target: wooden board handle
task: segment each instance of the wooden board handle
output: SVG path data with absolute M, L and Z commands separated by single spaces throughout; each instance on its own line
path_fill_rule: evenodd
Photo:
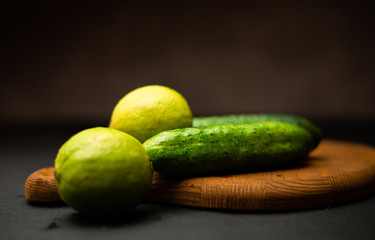
M 49 167 L 43 168 L 32 173 L 27 179 L 25 183 L 25 195 L 27 200 L 31 202 L 43 202 L 41 203 L 50 202 L 58 202 L 62 200 L 59 195 L 56 187 L 54 175 L 55 175 L 55 167 Z

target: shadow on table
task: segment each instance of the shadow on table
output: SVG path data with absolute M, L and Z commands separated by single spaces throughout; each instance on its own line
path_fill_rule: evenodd
M 55 208 L 64 207 L 68 206 L 63 202 L 61 201 L 49 202 L 31 202 L 27 201 L 27 204 L 34 207 L 47 208 Z
M 152 221 L 157 221 L 162 219 L 161 215 L 166 211 L 170 211 L 164 208 L 160 208 L 156 206 L 147 204 L 142 204 L 132 211 L 127 214 L 115 216 L 97 216 L 97 217 L 85 215 L 78 212 L 69 215 L 64 221 L 68 223 L 79 227 L 96 228 L 110 228 L 127 226 L 136 224 L 145 223 Z

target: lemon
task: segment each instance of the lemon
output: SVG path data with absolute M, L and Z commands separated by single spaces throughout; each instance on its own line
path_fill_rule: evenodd
M 154 85 L 149 85 L 133 90 L 126 95 L 118 102 L 113 111 L 109 127 L 123 131 L 133 136 L 143 143 L 146 140 L 160 132 L 178 128 L 192 127 L 192 113 L 186 99 L 178 92 L 166 86 Z
M 65 203 L 69 206 L 84 214 L 95 215 L 113 215 L 125 213 L 133 209 L 142 202 L 151 184 L 152 178 L 152 171 L 148 156 L 142 144 L 135 138 L 121 131 L 109 128 L 99 127 L 84 130 L 71 137 L 59 150 L 55 162 L 56 173 L 55 175 L 56 185 L 60 196 Z

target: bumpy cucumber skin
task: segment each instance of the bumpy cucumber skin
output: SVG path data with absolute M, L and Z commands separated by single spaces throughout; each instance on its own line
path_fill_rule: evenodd
M 322 130 L 312 123 L 312 122 L 305 118 L 293 115 L 283 114 L 242 114 L 238 115 L 226 115 L 220 116 L 198 117 L 193 118 L 193 127 L 199 127 L 208 126 L 227 123 L 237 123 L 256 122 L 273 121 L 284 122 L 294 124 L 303 128 L 307 130 L 312 136 L 313 145 L 312 150 L 316 148 L 319 144 L 322 138 Z
M 310 152 L 312 145 L 311 135 L 303 128 L 292 124 L 279 122 L 256 122 L 252 123 L 223 124 L 204 127 L 178 129 L 162 132 L 143 143 L 153 165 L 154 170 L 163 174 L 175 176 L 188 176 L 195 175 L 206 176 L 216 174 L 247 171 L 255 170 L 261 168 L 271 168 L 289 165 L 305 158 Z

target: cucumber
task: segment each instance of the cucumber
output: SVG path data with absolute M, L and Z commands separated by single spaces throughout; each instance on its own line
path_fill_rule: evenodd
M 251 171 L 258 169 L 279 167 L 289 165 L 304 159 L 310 152 L 312 145 L 311 135 L 305 129 L 293 124 L 278 122 L 256 122 L 250 123 L 223 124 L 203 127 L 176 129 L 162 132 L 150 138 L 143 144 L 153 165 L 154 170 L 163 174 L 175 176 L 182 176 L 197 175 L 204 176 L 234 172 Z
M 316 148 L 319 144 L 322 138 L 322 130 L 312 123 L 312 122 L 305 118 L 293 115 L 281 114 L 241 114 L 239 115 L 225 115 L 221 116 L 199 117 L 195 117 L 193 120 L 193 127 L 198 127 L 214 125 L 228 123 L 240 123 L 253 122 L 274 121 L 290 123 L 302 127 L 308 131 L 312 136 L 313 145 L 312 150 Z

